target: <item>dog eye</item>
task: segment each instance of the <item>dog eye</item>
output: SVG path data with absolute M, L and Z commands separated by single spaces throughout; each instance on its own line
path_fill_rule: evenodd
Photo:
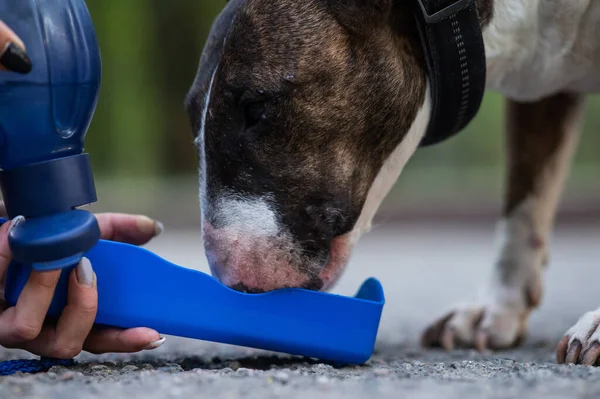
M 246 129 L 253 127 L 261 121 L 266 119 L 266 102 L 255 102 L 254 103 L 250 103 L 245 106 L 245 111 Z

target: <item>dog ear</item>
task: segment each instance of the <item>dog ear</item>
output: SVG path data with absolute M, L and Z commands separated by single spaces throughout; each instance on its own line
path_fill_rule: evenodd
M 347 29 L 355 33 L 362 32 L 367 28 L 375 23 L 381 23 L 387 20 L 391 12 L 393 4 L 393 0 L 327 0 L 330 10 L 341 25 Z

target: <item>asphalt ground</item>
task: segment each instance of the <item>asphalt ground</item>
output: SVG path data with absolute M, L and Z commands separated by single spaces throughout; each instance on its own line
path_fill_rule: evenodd
M 542 305 L 530 320 L 529 334 L 523 346 L 514 350 L 483 353 L 465 350 L 448 353 L 438 350 L 424 350 L 418 346 L 419 336 L 424 327 L 455 301 L 470 299 L 488 271 L 494 256 L 494 225 L 416 224 L 391 227 L 377 227 L 359 243 L 346 273 L 333 292 L 352 296 L 366 278 L 373 276 L 383 283 L 387 300 L 380 327 L 376 350 L 371 360 L 363 366 L 337 368 L 311 360 L 252 349 L 172 337 L 158 350 L 133 354 L 79 355 L 73 368 L 55 367 L 47 373 L 32 375 L 16 375 L 0 378 L 0 398 L 171 398 L 188 396 L 229 399 L 242 398 L 360 398 L 364 397 L 399 398 L 499 398 L 522 397 L 535 398 L 600 397 L 600 368 L 557 364 L 554 359 L 555 346 L 564 333 L 584 312 L 597 308 L 600 302 L 597 284 L 600 278 L 597 256 L 600 252 L 600 228 L 578 226 L 558 227 L 553 240 L 550 265 L 546 275 L 545 295 Z M 147 247 L 174 263 L 208 272 L 197 231 L 168 231 Z M 0 360 L 32 357 L 28 353 L 12 350 L 0 350 Z

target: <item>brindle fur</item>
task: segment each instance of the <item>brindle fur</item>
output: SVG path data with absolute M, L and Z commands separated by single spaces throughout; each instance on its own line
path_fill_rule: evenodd
M 551 165 L 557 152 L 563 147 L 568 134 L 573 134 L 571 127 L 574 119 L 579 119 L 583 97 L 577 94 L 567 93 L 560 93 L 530 104 L 507 100 L 507 164 L 508 168 L 507 181 L 507 190 L 504 211 L 505 216 L 510 215 L 518 205 L 531 195 L 536 195 L 542 182 L 542 175 Z M 561 164 L 554 167 L 562 167 Z
M 584 96 L 572 93 L 559 93 L 553 96 L 531 103 L 524 103 L 507 99 L 507 180 L 504 213 L 506 217 L 513 214 L 519 205 L 523 204 L 528 198 L 538 198 L 548 208 L 546 224 L 535 220 L 528 222 L 539 229 L 529 240 L 528 245 L 543 249 L 545 253 L 544 267 L 548 262 L 548 246 L 547 237 L 552 228 L 559 199 L 570 162 L 579 137 L 584 101 Z M 515 276 L 514 268 L 521 266 L 512 262 L 505 262 L 498 264 L 504 281 L 508 281 Z M 526 294 L 531 308 L 537 307 L 541 298 L 537 295 Z M 568 150 L 567 157 L 558 155 Z M 552 185 L 555 190 L 548 190 L 548 185 Z M 559 193 L 557 197 L 553 198 L 552 192 Z
M 415 24 L 410 10 L 402 2 L 343 0 L 249 0 L 230 2 L 216 22 L 202 57 L 197 78 L 187 100 L 187 108 L 195 133 L 199 132 L 199 117 L 210 78 L 219 58 L 202 150 L 206 167 L 205 174 L 208 194 L 213 197 L 228 191 L 249 195 L 268 195 L 295 239 L 302 244 L 304 253 L 316 259 L 327 259 L 332 238 L 351 231 L 360 213 L 370 186 L 386 159 L 399 144 L 413 121 L 425 94 L 425 77 L 422 57 Z M 244 105 L 256 101 L 267 101 L 266 120 L 250 128 L 245 127 Z M 208 220 L 213 225 L 219 228 L 220 220 Z

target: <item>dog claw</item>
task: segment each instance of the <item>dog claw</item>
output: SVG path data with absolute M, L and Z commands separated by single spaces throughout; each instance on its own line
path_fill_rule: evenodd
M 452 351 L 454 348 L 454 343 L 455 333 L 454 329 L 450 327 L 446 327 L 443 332 L 441 338 L 441 345 L 444 350 L 448 351 Z
M 594 342 L 586 351 L 581 353 L 580 360 L 581 364 L 589 366 L 593 366 L 597 361 L 600 354 L 600 342 Z
M 487 348 L 488 334 L 488 332 L 484 330 L 480 330 L 476 332 L 475 343 L 474 345 L 476 350 L 480 352 L 484 352 Z
M 569 336 L 565 336 L 559 342 L 557 346 L 556 353 L 556 360 L 558 364 L 564 364 L 566 361 L 566 355 L 570 338 Z
M 493 311 L 481 306 L 467 306 L 458 308 L 453 312 L 432 324 L 423 334 L 421 342 L 427 347 L 441 347 L 447 350 L 451 350 L 458 346 L 462 347 L 473 348 L 481 352 L 491 349 L 504 349 L 512 347 L 518 342 L 525 328 L 526 318 L 519 313 L 510 309 L 502 310 L 492 307 Z
M 567 352 L 566 359 L 566 363 L 569 364 L 576 364 L 579 358 L 580 353 L 582 348 L 581 344 L 578 340 L 574 340 L 571 344 Z
M 556 359 L 559 364 L 580 364 L 590 366 L 596 365 L 600 357 L 600 309 L 585 313 L 566 333 L 557 346 L 556 353 Z
M 424 332 L 421 337 L 421 345 L 424 347 L 435 347 L 440 346 L 440 339 L 445 329 L 447 322 L 453 317 L 453 313 L 450 313 L 427 328 Z

